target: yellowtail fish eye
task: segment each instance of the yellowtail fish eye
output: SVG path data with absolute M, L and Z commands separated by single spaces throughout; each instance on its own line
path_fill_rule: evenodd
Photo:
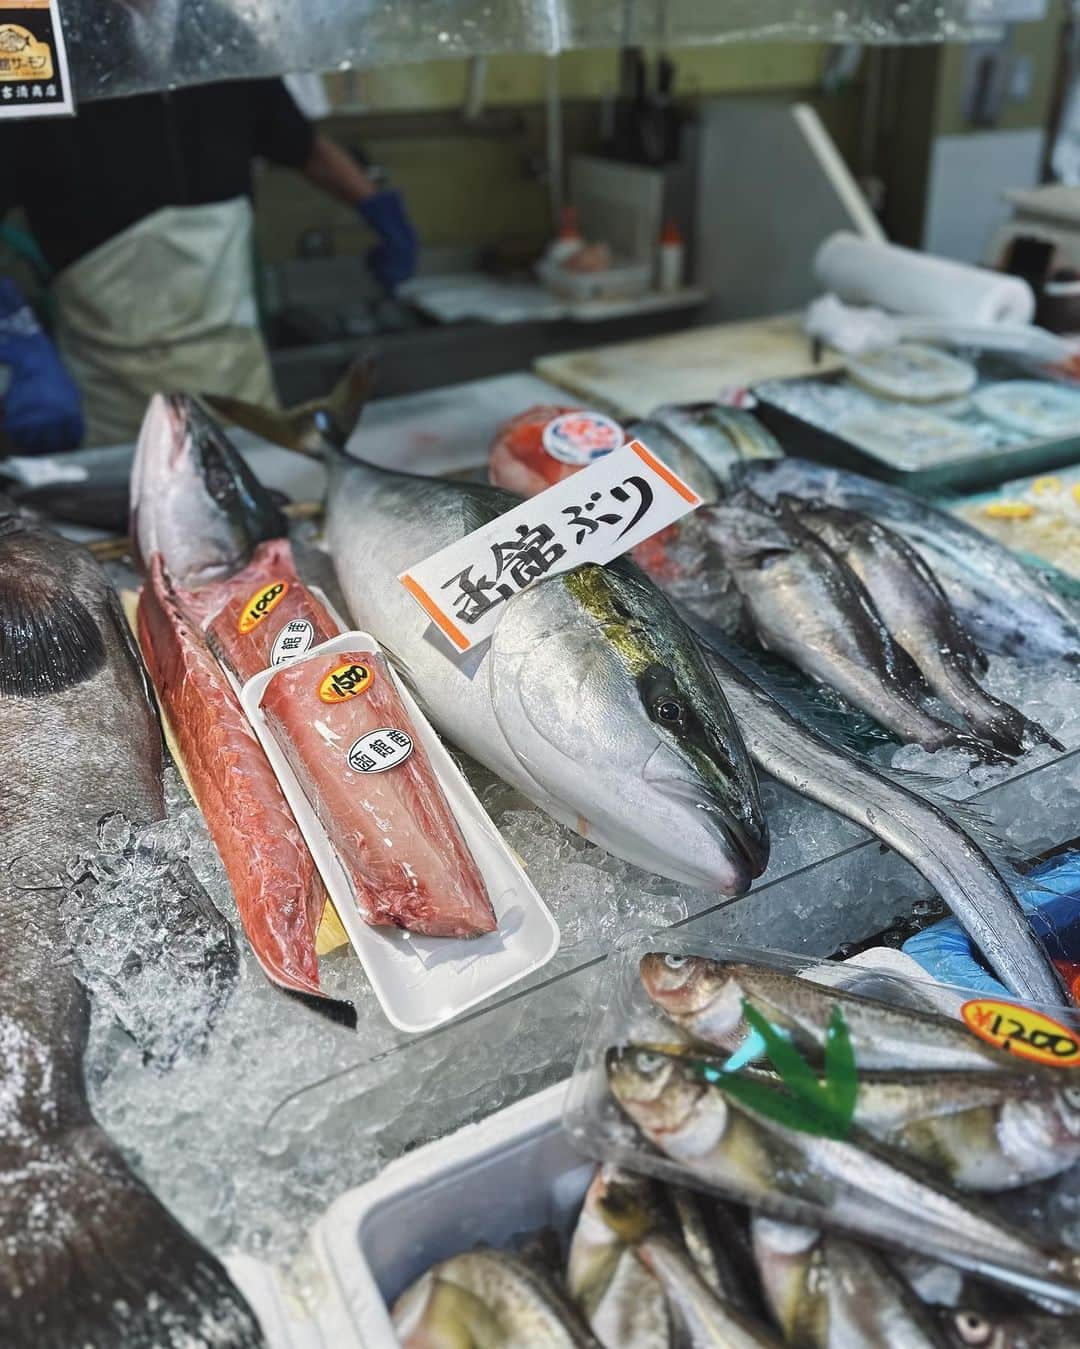
M 655 704 L 654 711 L 657 720 L 667 725 L 680 725 L 685 721 L 686 711 L 682 704 L 671 698 L 665 698 L 660 700 Z
M 672 970 L 677 970 L 685 966 L 689 958 L 685 955 L 667 954 L 664 958 L 665 965 Z
M 1080 1109 L 1080 1087 L 1067 1087 L 1063 1089 L 1062 1094 L 1067 1105 L 1074 1109 Z
M 963 1344 L 970 1346 L 986 1346 L 991 1344 L 994 1334 L 994 1327 L 989 1321 L 978 1313 L 970 1310 L 962 1310 L 955 1313 L 954 1326 Z

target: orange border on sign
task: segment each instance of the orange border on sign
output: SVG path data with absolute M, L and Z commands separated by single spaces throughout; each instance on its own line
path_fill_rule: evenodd
M 629 444 L 635 454 L 644 462 L 681 497 L 692 505 L 700 504 L 701 499 L 690 489 L 643 445 L 635 440 Z
M 465 635 L 442 611 L 415 579 L 407 573 L 403 573 L 398 579 L 446 636 L 461 650 L 467 650 L 471 644 Z

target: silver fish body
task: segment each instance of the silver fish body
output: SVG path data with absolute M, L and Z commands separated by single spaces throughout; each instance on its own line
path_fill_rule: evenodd
M 392 1311 L 393 1325 L 403 1349 L 458 1349 L 462 1345 L 489 1345 L 496 1349 L 588 1349 L 597 1343 L 546 1277 L 529 1263 L 505 1252 L 480 1247 L 435 1265 L 396 1299 Z
M 860 824 L 905 858 L 930 884 L 974 940 L 1001 981 L 1014 993 L 1032 1001 L 1059 1003 L 1068 999 L 1057 971 L 1033 933 L 1019 901 L 979 841 L 954 820 L 935 802 L 881 773 L 862 760 L 813 732 L 731 662 L 713 651 L 710 661 L 740 726 L 748 750 L 758 768 L 794 790 Z
M 901 489 L 849 472 L 794 457 L 772 462 L 741 463 L 734 469 L 733 480 L 774 503 L 784 493 L 808 500 L 818 500 L 870 516 L 900 533 L 921 555 L 944 588 L 958 616 L 982 649 L 1035 661 L 1051 657 L 1080 661 L 1080 620 L 1075 609 L 1011 551 L 958 518 Z
M 691 1349 L 780 1349 L 781 1343 L 772 1332 L 737 1307 L 720 1299 L 706 1284 L 690 1257 L 669 1239 L 658 1233 L 645 1238 L 639 1249 L 640 1258 L 662 1285 L 681 1335 L 677 1342 Z
M 789 1344 L 815 1349 L 945 1349 L 946 1342 L 930 1313 L 878 1252 L 838 1236 L 758 1217 L 753 1224 L 754 1247 L 761 1279 L 774 1314 Z
M 651 952 L 641 959 L 641 977 L 646 991 L 660 1009 L 686 1032 L 705 1043 L 730 1052 L 740 1047 L 749 1032 L 743 1014 L 744 999 L 774 1024 L 788 1032 L 798 1049 L 813 1059 L 822 1057 L 832 1008 L 840 1007 L 859 1069 L 895 1071 L 904 1069 L 939 1073 L 992 1072 L 1030 1076 L 1030 1066 L 972 1035 L 958 1020 L 929 1012 L 898 1007 L 874 998 L 834 988 L 760 964 Z
M 744 601 L 758 639 L 765 648 L 784 657 L 816 681 L 828 685 L 906 742 L 916 742 L 931 750 L 945 746 L 963 747 L 978 757 L 991 757 L 978 743 L 924 710 L 919 701 L 922 679 L 907 652 L 895 642 L 861 581 L 817 536 L 794 521 L 762 510 L 750 494 L 741 494 L 726 505 L 710 508 L 710 532 Z
M 336 456 L 332 459 L 327 531 L 341 585 L 355 620 L 383 644 L 439 730 L 563 823 L 636 865 L 685 882 L 740 894 L 764 867 L 767 856 L 767 829 L 753 772 L 729 709 L 693 637 L 659 592 L 630 567 L 587 567 L 544 581 L 508 601 L 490 643 L 461 658 L 432 635 L 432 626 L 396 579 L 398 573 L 475 529 L 514 501 L 490 489 L 388 472 Z
M 700 1183 L 743 1200 L 767 1213 L 802 1224 L 836 1229 L 877 1244 L 920 1251 L 1018 1291 L 1049 1296 L 1066 1305 L 1080 1307 L 1080 1257 L 1064 1249 L 1044 1246 L 1031 1234 L 1007 1226 L 996 1214 L 929 1175 L 924 1169 L 854 1130 L 844 1141 L 793 1129 L 737 1103 L 718 1086 L 704 1083 L 691 1066 L 670 1055 L 632 1046 L 608 1052 L 608 1081 L 616 1101 L 653 1144 Z
M 0 942 L 6 958 L 0 1001 L 0 1279 L 0 1342 L 14 1347 L 67 1344 L 107 1349 L 115 1344 L 245 1348 L 263 1343 L 256 1322 L 217 1261 L 198 1246 L 135 1176 L 89 1112 L 81 1070 L 89 1009 L 75 976 L 60 911 L 66 872 L 80 856 L 96 850 L 99 820 L 119 812 L 135 826 L 163 816 L 160 728 L 118 599 L 97 564 L 82 549 L 26 521 L 0 501 L 0 816 Z M 227 940 L 221 958 L 236 958 Z
M 960 624 L 945 593 L 922 557 L 899 534 L 872 518 L 823 503 L 804 503 L 795 498 L 782 498 L 783 505 L 793 511 L 800 523 L 819 537 L 853 571 L 865 587 L 892 636 L 917 665 L 932 691 L 963 716 L 975 732 L 1007 754 L 1018 755 L 1025 749 L 1025 738 L 1055 743 L 1043 728 L 1027 720 L 1020 711 L 987 693 L 976 680 L 973 670 L 985 667 L 985 658 Z

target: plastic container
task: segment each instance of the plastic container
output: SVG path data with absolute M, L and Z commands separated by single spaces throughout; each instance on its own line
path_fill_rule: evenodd
M 393 928 L 369 926 L 361 917 L 343 867 L 269 727 L 259 705 L 265 685 L 279 672 L 272 668 L 248 680 L 241 693 L 242 706 L 271 763 L 340 918 L 387 1017 L 397 1029 L 417 1033 L 438 1027 L 543 966 L 559 948 L 559 929 L 542 899 L 508 848 L 444 746 L 396 675 L 394 681 L 466 842 L 480 870 L 500 924 L 495 932 L 475 938 L 422 937 Z M 336 651 L 381 651 L 374 637 L 352 630 L 310 649 L 295 665 Z
M 378 1178 L 338 1199 L 312 1231 L 312 1245 L 332 1284 L 344 1323 L 362 1331 L 364 1349 L 398 1349 L 388 1309 L 402 1291 L 434 1264 L 481 1243 L 503 1247 L 520 1235 L 551 1225 L 565 1238 L 571 1231 L 594 1168 L 574 1147 L 560 1123 L 566 1088 L 562 1082 L 439 1141 L 423 1147 L 388 1165 Z
M 913 1120 L 898 1117 L 895 1097 L 872 1095 L 876 1072 L 901 1066 L 897 1047 L 903 1040 L 914 1078 L 915 1036 L 867 1033 L 865 1005 L 830 996 L 831 989 L 934 1015 L 920 1024 L 919 1065 L 938 1084 L 962 1068 L 985 1083 L 987 1071 L 1008 1083 L 1020 1058 L 1056 1095 L 1038 1097 L 1039 1119 L 1056 1120 L 1059 1109 L 1080 1121 L 1080 1107 L 1071 1100 L 1080 1082 L 1080 1016 L 1074 1008 L 1036 1008 L 889 972 L 863 960 L 838 964 L 733 946 L 706 945 L 672 932 L 644 937 L 610 959 L 567 1097 L 566 1128 L 582 1153 L 750 1205 L 772 1217 L 810 1227 L 842 1227 L 858 1240 L 922 1254 L 1003 1288 L 1059 1300 L 1074 1312 L 1080 1307 L 1080 1281 L 1036 1249 L 1065 1245 L 1080 1176 L 1080 1143 L 1051 1129 L 1034 1152 L 1009 1139 L 1008 1125 L 1014 1105 L 986 1107 L 1002 1111 L 989 1164 L 976 1166 L 969 1141 L 939 1144 L 950 1126 L 942 1113 L 936 1131 L 924 1132 L 927 1106 Z M 707 1004 L 685 995 L 696 1016 L 708 1016 L 708 1047 L 683 1023 L 664 1015 L 644 987 L 639 965 L 646 952 L 660 953 L 652 977 L 663 982 L 686 979 L 686 956 L 700 955 L 824 985 L 824 1012 L 787 1021 L 775 1010 L 765 1015 L 762 1032 L 747 1030 L 746 989 L 758 1014 L 770 991 L 747 974 L 710 991 Z M 1027 1239 L 1012 1246 L 983 1232 L 976 1245 L 958 1234 L 958 1201 L 981 1213 L 1001 1201 L 1009 1208 L 999 1221 Z M 811 1065 L 809 1087 L 777 1053 L 784 1084 L 780 1088 L 744 1071 L 750 1065 L 770 1068 L 764 1035 L 770 1032 Z M 680 1128 L 652 1139 L 632 1121 L 632 1108 L 645 1118 L 661 1087 L 682 1113 Z M 850 1059 L 839 1048 L 830 1068 L 823 1064 L 823 1040 L 806 1033 L 811 1020 L 823 1026 L 838 1004 L 846 1012 Z M 910 1157 L 913 1193 L 892 1182 L 905 1156 Z M 891 1139 L 865 1131 L 888 1115 L 898 1121 Z M 621 1074 L 626 1107 L 617 1101 L 611 1084 Z M 919 1160 L 936 1168 L 929 1178 Z M 802 1171 L 807 1149 L 814 1163 Z

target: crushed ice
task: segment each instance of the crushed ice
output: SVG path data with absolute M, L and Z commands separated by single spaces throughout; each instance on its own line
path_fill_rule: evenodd
M 746 899 L 734 903 L 641 872 L 577 838 L 485 772 L 465 766 L 488 811 L 550 905 L 562 929 L 562 948 L 553 962 L 524 985 L 437 1033 L 411 1037 L 389 1027 L 351 951 L 338 951 L 320 961 L 324 986 L 357 1004 L 361 1035 L 341 1029 L 269 985 L 240 938 L 238 979 L 202 1050 L 178 1053 L 176 1041 L 198 1034 L 208 1009 L 162 993 L 168 982 L 154 962 L 132 969 L 127 956 L 173 882 L 175 857 L 184 859 L 239 934 L 235 905 L 201 817 L 174 774 L 168 782 L 169 816 L 154 847 L 106 833 L 99 885 L 105 904 L 80 932 L 79 959 L 97 998 L 86 1069 L 95 1113 L 157 1193 L 193 1232 L 218 1251 L 238 1248 L 277 1262 L 294 1257 L 310 1225 L 342 1191 L 367 1179 L 393 1156 L 567 1075 L 573 1064 L 595 986 L 596 962 L 626 931 L 688 922 L 690 932 L 823 953 L 878 931 L 927 896 L 922 879 L 854 825 L 770 782 L 762 784 L 774 843 L 769 871 Z M 1080 701 L 1076 674 L 993 659 L 987 686 L 1045 724 L 1074 752 L 1061 755 L 1042 746 L 1012 768 L 973 768 L 964 757 L 886 746 L 874 751 L 900 766 L 935 775 L 952 796 L 977 796 L 1013 841 L 1026 848 L 1068 837 L 1080 810 Z M 117 1018 L 133 1032 L 159 1027 L 162 1059 L 176 1058 L 168 1073 L 147 1065 L 143 1046 L 117 1027 Z M 175 1012 L 174 1043 L 163 1028 Z

